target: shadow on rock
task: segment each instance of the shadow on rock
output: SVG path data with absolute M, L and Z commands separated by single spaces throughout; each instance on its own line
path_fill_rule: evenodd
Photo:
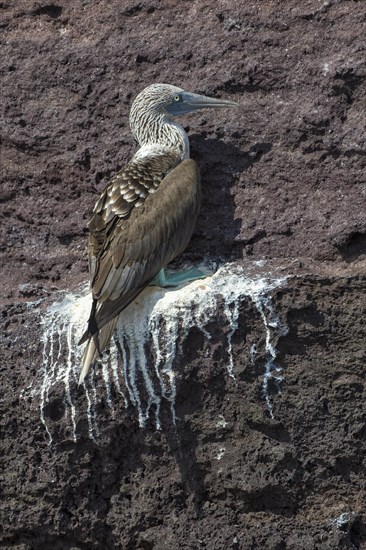
M 203 256 L 220 261 L 234 261 L 242 258 L 242 243 L 237 240 L 241 230 L 242 220 L 238 218 L 236 212 L 235 195 L 233 189 L 239 179 L 241 174 L 246 171 L 272 149 L 272 145 L 268 143 L 257 143 L 252 146 L 249 151 L 244 151 L 230 143 L 223 142 L 219 139 L 205 139 L 204 135 L 195 134 L 190 136 L 191 150 L 191 155 L 197 162 L 200 167 L 203 197 L 201 210 L 196 229 L 186 253 L 184 255 L 185 259 L 188 254 L 192 260 Z

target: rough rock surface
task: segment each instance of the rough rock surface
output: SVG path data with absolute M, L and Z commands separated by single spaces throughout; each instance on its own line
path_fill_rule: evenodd
M 366 249 L 365 192 L 366 145 L 365 122 L 366 77 L 365 46 L 366 13 L 364 1 L 330 0 L 236 2 L 83 0 L 79 2 L 30 0 L 0 2 L 2 142 L 1 151 L 2 387 L 2 452 L 1 549 L 222 549 L 366 549 L 365 261 Z M 98 412 L 100 436 L 97 444 L 81 434 L 75 444 L 66 428 L 64 395 L 55 398 L 45 413 L 55 435 L 52 447 L 39 417 L 39 398 L 29 390 L 39 380 L 42 361 L 40 313 L 61 295 L 56 291 L 75 290 L 88 279 L 85 248 L 87 220 L 98 193 L 136 149 L 127 124 L 129 107 L 135 94 L 151 82 L 169 82 L 193 91 L 236 100 L 242 105 L 238 111 L 204 112 L 183 119 L 191 140 L 192 155 L 201 165 L 205 202 L 195 234 L 182 260 L 194 262 L 207 258 L 220 262 L 235 261 L 246 267 L 265 260 L 264 268 L 289 277 L 287 286 L 272 293 L 276 310 L 289 329 L 278 341 L 279 360 L 285 377 L 281 395 L 272 390 L 274 418 L 270 417 L 262 396 L 263 357 L 257 357 L 255 369 L 249 360 L 251 345 L 264 339 L 261 317 L 248 300 L 241 304 L 238 330 L 233 337 L 236 384 L 227 374 L 225 340 L 219 329 L 207 353 L 199 332 L 193 329 L 185 342 L 183 358 L 177 366 L 177 429 L 165 414 L 162 432 L 152 423 L 140 430 L 133 407 L 125 409 L 116 392 L 112 395 L 118 414 L 112 417 L 102 394 Z

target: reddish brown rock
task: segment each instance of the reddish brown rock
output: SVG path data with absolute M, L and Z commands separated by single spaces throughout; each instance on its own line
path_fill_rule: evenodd
M 108 1 L 50 2 L 18 0 L 1 2 L 2 145 L 1 150 L 2 379 L 3 383 L 2 426 L 3 450 L 2 549 L 120 549 L 229 548 L 307 549 L 366 548 L 365 431 L 365 266 L 366 244 L 365 203 L 365 29 L 366 17 L 363 1 L 331 0 L 240 2 Z M 140 430 L 133 406 L 126 409 L 115 388 L 113 397 L 118 415 L 112 416 L 104 394 L 100 394 L 98 445 L 89 439 L 86 421 L 78 426 L 79 439 L 74 443 L 68 431 L 64 389 L 56 386 L 44 412 L 55 436 L 51 448 L 39 415 L 39 398 L 31 393 L 43 367 L 39 309 L 59 299 L 59 290 L 75 291 L 87 280 L 86 223 L 98 193 L 136 149 L 127 123 L 131 99 L 147 85 L 160 80 L 192 91 L 232 99 L 242 104 L 238 111 L 204 112 L 183 119 L 191 140 L 192 156 L 201 164 L 205 202 L 194 237 L 183 259 L 194 262 L 204 259 L 241 262 L 245 267 L 265 259 L 264 269 L 290 277 L 287 286 L 273 293 L 274 306 L 290 331 L 278 341 L 279 361 L 285 374 L 281 396 L 270 387 L 276 418 L 269 417 L 262 394 L 263 356 L 259 355 L 255 369 L 248 359 L 253 341 L 264 342 L 262 320 L 250 301 L 243 301 L 233 345 L 237 385 L 226 375 L 226 339 L 218 322 L 212 347 L 208 351 L 199 332 L 191 331 L 178 367 L 177 431 L 163 410 L 164 430 L 157 432 L 153 423 Z

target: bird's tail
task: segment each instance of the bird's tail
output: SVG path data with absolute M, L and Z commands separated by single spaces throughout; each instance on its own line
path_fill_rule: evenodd
M 82 362 L 82 369 L 80 375 L 78 384 L 80 385 L 84 380 L 88 373 L 89 369 L 92 364 L 101 354 L 108 345 L 110 341 L 117 324 L 118 316 L 117 316 L 105 325 L 95 334 L 91 337 L 89 339 L 83 355 Z

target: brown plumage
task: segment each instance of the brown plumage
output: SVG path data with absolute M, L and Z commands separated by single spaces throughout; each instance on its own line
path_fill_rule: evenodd
M 95 206 L 92 217 L 88 225 L 90 233 L 88 246 L 89 266 L 93 303 L 87 329 L 79 343 L 88 342 L 83 357 L 83 367 L 80 375 L 79 384 L 83 381 L 92 363 L 108 345 L 115 328 L 119 314 L 126 308 L 163 268 L 184 250 L 190 240 L 199 212 L 201 197 L 200 178 L 196 163 L 189 159 L 189 143 L 183 128 L 171 119 L 172 115 L 182 114 L 197 108 L 235 106 L 233 102 L 214 100 L 186 92 L 173 86 L 157 84 L 149 87 L 139 94 L 132 107 L 130 117 L 131 128 L 141 147 L 129 163 L 110 181 Z

